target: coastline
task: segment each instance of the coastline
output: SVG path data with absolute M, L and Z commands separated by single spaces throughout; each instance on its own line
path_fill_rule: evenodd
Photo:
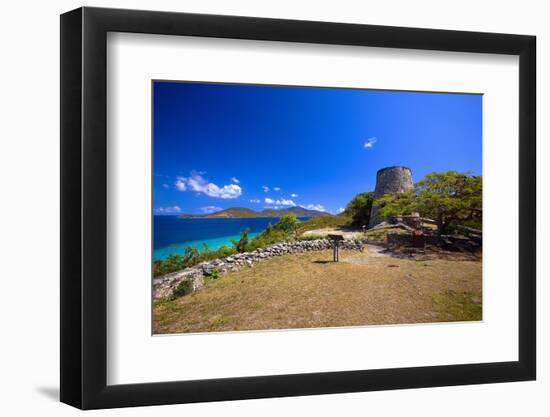
M 269 223 L 273 224 L 279 221 L 280 217 L 234 217 L 182 218 L 178 215 L 156 215 L 152 217 L 154 222 L 153 233 L 154 241 L 152 255 L 153 261 L 164 260 L 171 254 L 183 254 L 186 246 L 193 246 L 201 253 L 205 242 L 210 250 L 216 250 L 223 246 L 232 247 L 232 240 L 239 240 L 241 231 L 249 228 L 249 239 L 253 238 L 265 230 Z M 300 220 L 304 221 L 310 219 L 302 216 Z
M 153 249 L 153 261 L 164 260 L 171 254 L 183 254 L 185 247 L 191 246 L 196 248 L 199 252 L 203 252 L 203 245 L 205 242 L 210 250 L 216 250 L 223 246 L 232 246 L 231 240 L 238 240 L 241 236 L 238 234 L 234 235 L 230 235 L 211 238 L 195 240 L 184 241 L 171 244 L 171 245 Z M 248 233 L 250 239 L 260 234 L 261 232 Z

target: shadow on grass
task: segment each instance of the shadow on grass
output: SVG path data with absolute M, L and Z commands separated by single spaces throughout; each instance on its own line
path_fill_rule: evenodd
M 327 264 L 338 263 L 331 260 L 315 260 L 317 261 L 313 261 L 313 263 L 320 264 Z

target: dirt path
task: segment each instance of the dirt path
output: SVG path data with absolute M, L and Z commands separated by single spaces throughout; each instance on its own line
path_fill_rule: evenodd
M 367 244 L 363 253 L 356 254 L 342 258 L 341 257 L 341 262 L 345 262 L 357 265 L 366 265 L 370 263 L 373 259 L 380 258 L 389 257 L 390 255 L 383 252 L 385 249 L 384 247 L 370 244 Z

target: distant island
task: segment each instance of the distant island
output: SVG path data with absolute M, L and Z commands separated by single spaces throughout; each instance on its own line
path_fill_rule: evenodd
M 330 213 L 314 210 L 307 209 L 295 206 L 295 207 L 280 209 L 265 209 L 261 211 L 256 211 L 248 208 L 240 207 L 234 207 L 207 214 L 182 214 L 177 217 L 188 219 L 191 218 L 247 218 L 270 217 L 278 218 L 289 214 L 293 214 L 297 217 L 306 217 L 331 216 Z

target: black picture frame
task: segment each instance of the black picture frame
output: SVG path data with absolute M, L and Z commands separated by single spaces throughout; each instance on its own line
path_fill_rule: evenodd
M 536 147 L 535 141 L 536 75 L 536 38 L 531 36 L 303 21 L 162 12 L 92 8 L 84 7 L 61 15 L 61 354 L 61 401 L 82 409 L 89 409 L 321 394 L 533 380 L 536 376 Z M 107 242 L 107 180 L 106 42 L 108 32 L 122 32 L 345 45 L 517 55 L 519 59 L 519 354 L 518 361 L 404 368 L 247 377 L 107 386 L 107 304 L 106 246 Z

